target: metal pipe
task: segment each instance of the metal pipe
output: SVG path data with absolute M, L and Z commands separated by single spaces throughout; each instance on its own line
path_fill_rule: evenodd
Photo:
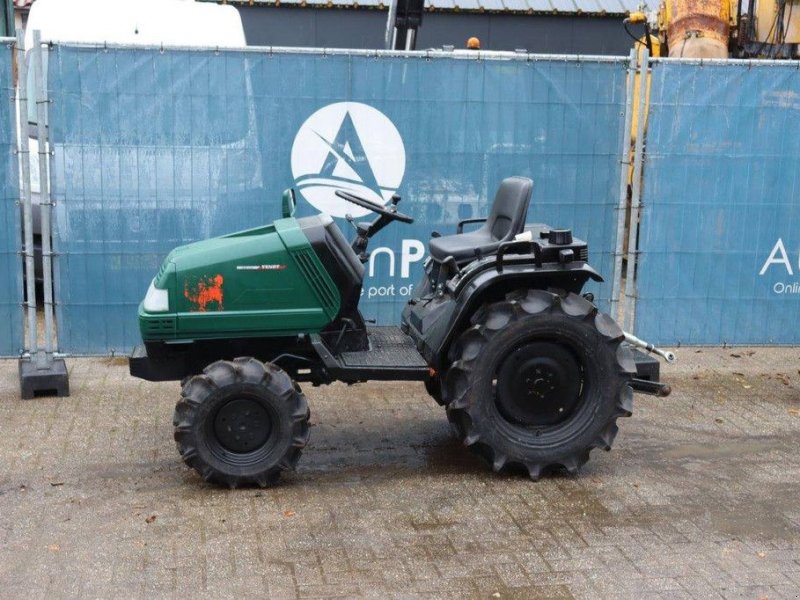
M 53 46 L 66 47 L 104 49 L 157 50 L 161 52 L 173 51 L 204 52 L 212 51 L 220 53 L 229 52 L 247 54 L 298 54 L 328 56 L 338 55 L 345 56 L 361 56 L 373 58 L 405 58 L 483 60 L 508 60 L 534 62 L 567 62 L 627 64 L 627 57 L 600 55 L 549 54 L 522 53 L 513 51 L 494 51 L 482 50 L 478 52 L 467 50 L 421 50 L 407 51 L 397 50 L 328 48 L 265 46 L 232 47 L 228 46 L 165 46 L 152 44 L 137 46 L 115 43 L 90 43 L 78 41 L 60 41 Z
M 468 60 L 518 60 L 534 62 L 560 62 L 569 61 L 583 63 L 610 63 L 627 64 L 627 56 L 523 53 L 512 51 L 501 51 L 483 50 L 479 52 L 463 50 L 444 51 L 440 50 L 417 50 L 408 52 L 390 50 L 268 46 L 250 46 L 244 47 L 222 46 L 164 46 L 155 44 L 137 45 L 114 43 L 90 43 L 77 40 L 63 40 L 53 45 L 67 47 L 107 49 L 117 49 L 204 52 L 236 52 L 246 54 L 296 54 L 362 56 L 374 58 L 423 58 L 427 59 L 444 58 L 454 58 Z M 762 67 L 796 69 L 800 68 L 800 60 L 740 59 L 733 58 L 661 57 L 649 57 L 649 63 L 671 63 L 726 66 L 746 65 L 750 68 Z M 0 41 L 14 41 L 14 38 L 0 37 Z
M 18 71 L 18 126 L 19 130 L 18 141 L 21 176 L 20 187 L 23 210 L 23 222 L 24 256 L 26 276 L 26 291 L 27 299 L 25 305 L 27 324 L 25 347 L 32 355 L 38 351 L 38 336 L 36 312 L 34 251 L 32 202 L 30 180 L 30 156 L 28 126 L 27 67 L 24 44 L 24 33 L 20 28 L 17 32 L 16 44 Z
M 773 68 L 788 68 L 796 70 L 800 67 L 800 60 L 750 59 L 739 59 L 729 58 L 725 59 L 715 58 L 684 58 L 659 57 L 657 58 L 651 58 L 651 63 L 663 63 L 708 66 L 746 66 L 750 68 L 768 67 Z
M 636 294 L 635 267 L 638 257 L 637 238 L 636 234 L 638 229 L 643 161 L 643 142 L 645 135 L 645 116 L 648 76 L 648 66 L 649 52 L 645 49 L 642 54 L 639 70 L 639 91 L 637 115 L 639 127 L 634 146 L 634 164 L 632 180 L 631 212 L 628 233 L 628 257 L 625 292 L 624 329 L 632 330 L 634 322 Z
M 397 5 L 397 0 L 390 0 L 388 11 L 386 28 L 385 33 L 385 50 L 391 50 L 394 48 L 396 35 L 396 29 L 395 25 Z
M 644 350 L 662 357 L 667 363 L 673 363 L 677 360 L 673 352 L 664 350 L 656 347 L 653 345 L 627 332 L 623 332 L 626 340 L 628 343 Z
M 412 28 L 408 28 L 406 35 L 405 46 L 405 51 L 413 51 L 415 44 L 416 30 Z
M 631 379 L 629 384 L 632 389 L 637 392 L 653 395 L 659 397 L 668 397 L 671 393 L 671 387 L 664 383 L 635 378 Z
M 619 200 L 617 208 L 617 226 L 614 259 L 614 268 L 612 280 L 612 287 L 610 305 L 610 313 L 616 320 L 621 290 L 623 253 L 628 182 L 629 173 L 633 94 L 636 68 L 636 49 L 631 49 L 626 84 L 626 102 L 624 110 L 624 120 L 622 136 L 622 145 L 620 161 L 621 166 L 619 176 L 620 181 L 619 190 Z
M 34 73 L 36 85 L 37 122 L 39 154 L 40 206 L 44 288 L 44 316 L 45 350 L 47 354 L 51 354 L 53 350 L 53 291 L 52 270 L 51 217 L 52 202 L 50 194 L 49 177 L 49 150 L 47 126 L 47 92 L 45 85 L 41 33 L 37 29 L 33 34 L 34 45 L 32 49 L 34 61 Z

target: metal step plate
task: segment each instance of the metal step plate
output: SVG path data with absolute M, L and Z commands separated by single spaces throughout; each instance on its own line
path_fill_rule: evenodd
M 425 368 L 427 364 L 415 347 L 412 339 L 395 326 L 388 327 L 377 327 L 369 329 L 368 334 L 370 349 L 366 351 L 341 353 L 341 363 L 347 367 L 378 367 L 389 368 L 393 367 L 414 368 Z

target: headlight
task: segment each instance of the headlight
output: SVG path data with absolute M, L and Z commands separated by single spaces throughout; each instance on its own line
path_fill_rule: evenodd
M 143 303 L 144 310 L 151 313 L 166 312 L 169 310 L 169 303 L 168 290 L 156 288 L 153 280 L 149 287 Z

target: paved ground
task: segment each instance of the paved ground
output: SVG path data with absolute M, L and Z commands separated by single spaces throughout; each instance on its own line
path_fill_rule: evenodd
M 451 439 L 443 411 L 427 398 L 421 385 L 388 384 L 307 389 L 313 413 L 312 438 L 297 471 L 275 489 L 226 491 L 210 487 L 182 465 L 171 441 L 171 416 L 177 385 L 149 384 L 128 378 L 124 362 L 105 359 L 70 360 L 72 398 L 19 401 L 15 362 L 0 362 L 0 597 L 58 597 L 249 596 L 282 598 L 331 596 L 493 598 L 798 598 L 800 592 L 800 349 L 682 349 L 676 366 L 665 369 L 676 393 L 665 401 L 639 395 L 633 418 L 624 420 L 613 452 L 596 453 L 578 477 L 556 476 L 535 483 L 515 477 L 494 475 Z

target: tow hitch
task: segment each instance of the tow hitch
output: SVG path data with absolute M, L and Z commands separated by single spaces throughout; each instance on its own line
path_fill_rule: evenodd
M 637 378 L 632 378 L 629 385 L 637 392 L 653 395 L 660 397 L 667 397 L 671 392 L 671 387 L 667 384 L 660 382 L 651 381 Z

